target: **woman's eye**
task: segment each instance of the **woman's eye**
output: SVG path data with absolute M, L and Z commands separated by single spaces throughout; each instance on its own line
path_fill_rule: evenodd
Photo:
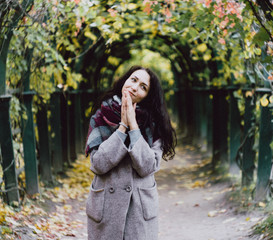
M 145 86 L 141 86 L 142 89 L 146 91 L 146 87 Z
M 135 78 L 131 78 L 133 79 L 131 80 L 135 82 L 137 80 Z

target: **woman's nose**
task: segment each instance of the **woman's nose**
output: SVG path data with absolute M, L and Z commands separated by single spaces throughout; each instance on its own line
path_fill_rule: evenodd
M 136 91 L 137 89 L 137 84 L 133 84 L 131 87 L 133 91 Z

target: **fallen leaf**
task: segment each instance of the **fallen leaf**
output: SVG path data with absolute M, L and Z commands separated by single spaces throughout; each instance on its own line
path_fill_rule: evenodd
M 217 215 L 217 211 L 215 210 L 208 212 L 208 217 L 215 217 Z
M 217 212 L 222 213 L 224 213 L 228 211 L 225 209 L 221 209 L 221 210 Z
M 13 232 L 11 228 L 6 226 L 2 226 L 1 229 L 1 234 L 3 235 L 8 234 L 12 234 L 12 232 Z
M 204 187 L 207 182 L 208 181 L 195 181 L 192 185 L 191 187 L 193 188 Z
M 230 218 L 225 220 L 224 219 L 223 224 L 234 221 L 235 220 L 237 219 L 235 218 Z
M 180 205 L 184 203 L 184 201 L 179 201 L 174 204 L 176 205 Z

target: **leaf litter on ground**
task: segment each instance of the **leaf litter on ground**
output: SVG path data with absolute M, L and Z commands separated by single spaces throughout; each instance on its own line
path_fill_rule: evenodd
M 84 224 L 81 220 L 75 219 L 71 216 L 75 210 L 71 202 L 76 199 L 83 206 L 79 208 L 82 211 L 76 213 L 80 215 L 85 215 L 85 202 L 93 176 L 93 174 L 90 169 L 90 165 L 89 158 L 86 158 L 81 154 L 78 159 L 73 163 L 71 168 L 68 168 L 65 173 L 66 177 L 56 176 L 56 180 L 58 185 L 53 188 L 49 188 L 42 185 L 40 188 L 40 194 L 25 197 L 21 204 L 13 204 L 18 207 L 10 206 L 4 203 L 1 197 L 0 202 L 0 239 L 17 239 L 51 239 L 55 240 L 62 239 L 65 237 L 76 237 L 76 233 L 79 228 L 84 228 Z

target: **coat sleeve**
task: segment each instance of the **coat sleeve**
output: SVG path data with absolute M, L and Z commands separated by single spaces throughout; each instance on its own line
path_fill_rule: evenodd
M 93 150 L 90 155 L 91 163 L 91 171 L 98 175 L 101 175 L 106 173 L 119 164 L 120 161 L 124 158 L 128 151 L 128 150 L 123 141 L 119 136 L 117 132 L 114 132 L 108 139 L 101 143 L 98 149 L 97 150 Z
M 160 139 L 154 142 L 152 146 L 150 147 L 143 137 L 142 134 L 132 148 L 128 151 L 130 156 L 132 160 L 132 165 L 133 167 L 141 177 L 145 177 L 149 175 L 153 174 L 159 170 L 160 168 L 160 163 L 162 158 L 161 141 Z

